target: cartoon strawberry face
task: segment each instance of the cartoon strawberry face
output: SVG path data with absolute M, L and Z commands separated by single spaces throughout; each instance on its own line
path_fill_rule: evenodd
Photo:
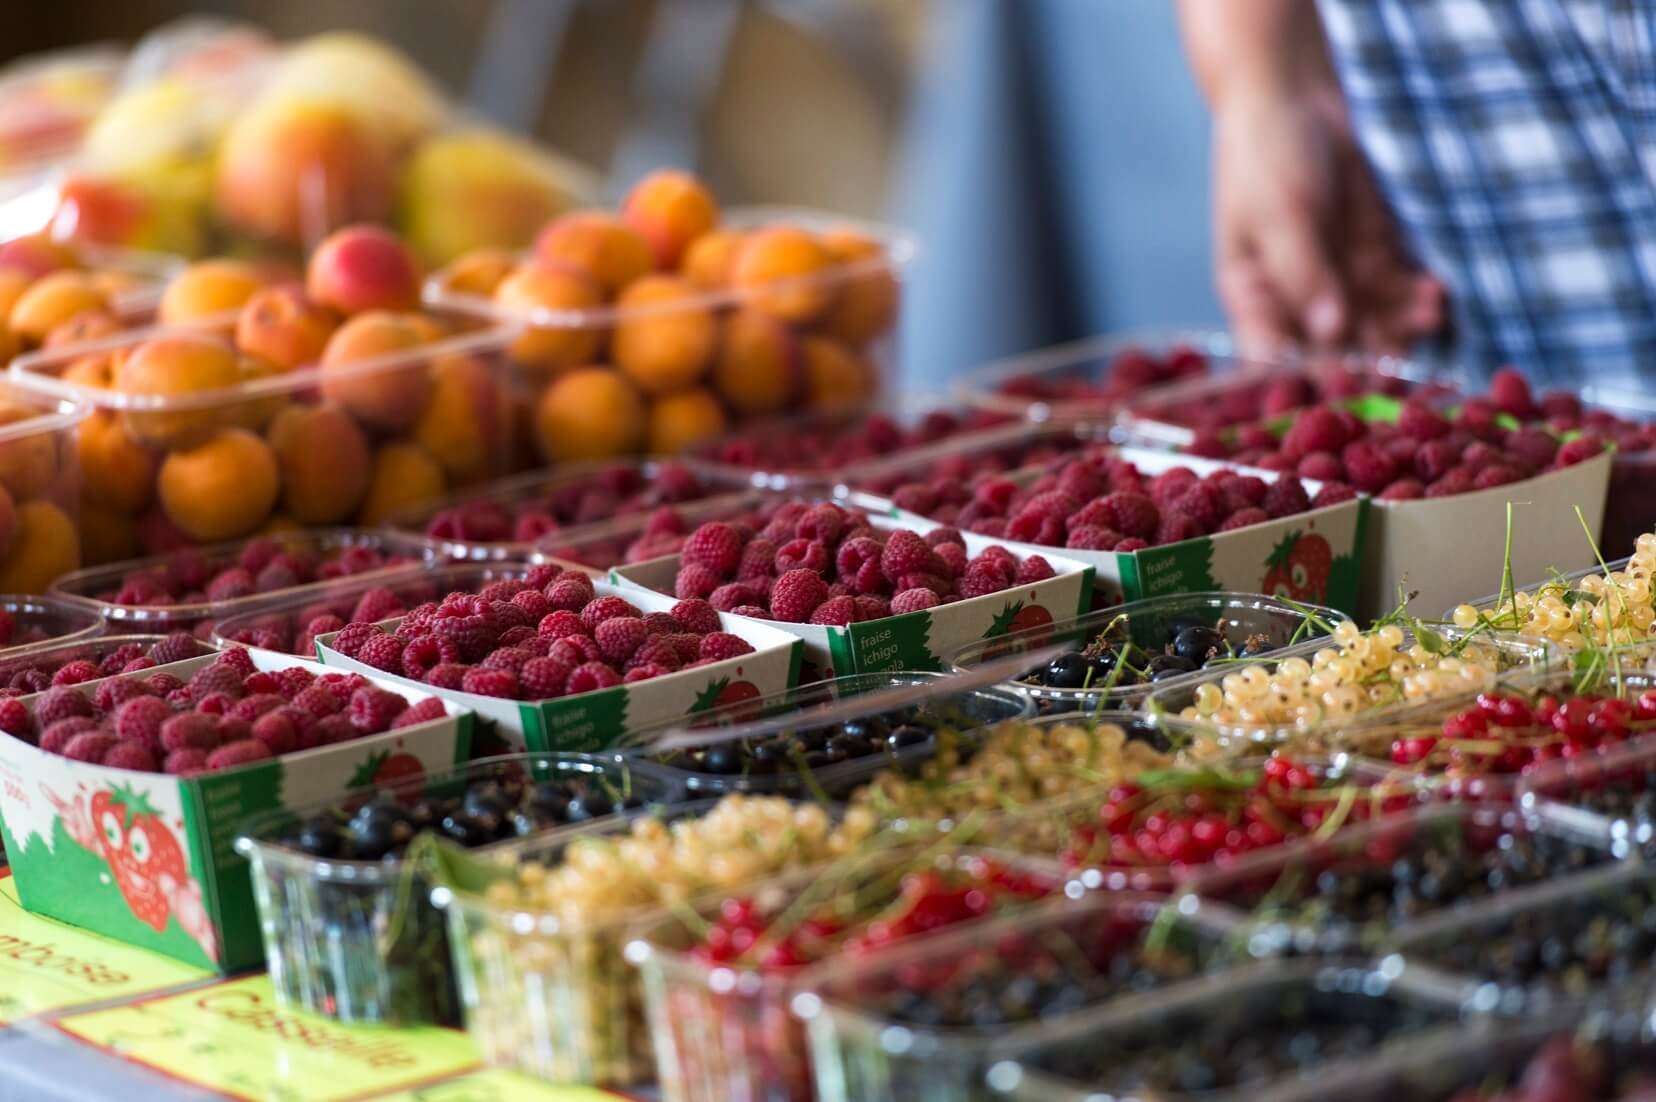
M 1320 601 L 1326 597 L 1333 556 L 1331 547 L 1326 538 L 1316 532 L 1289 532 L 1273 550 L 1267 561 L 1268 570 L 1263 579 L 1261 589 L 1267 594 L 1305 601 Z
M 182 883 L 189 880 L 187 861 L 175 836 L 142 795 L 122 785 L 113 789 L 94 793 L 89 807 L 99 851 L 109 867 L 119 889 L 134 916 L 157 932 L 165 931 L 170 915 L 170 908 L 162 882 Z

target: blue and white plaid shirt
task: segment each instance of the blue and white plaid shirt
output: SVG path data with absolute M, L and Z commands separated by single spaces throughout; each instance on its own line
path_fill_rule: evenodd
M 1558 385 L 1656 386 L 1656 0 L 1320 0 L 1320 9 L 1360 139 L 1420 261 L 1450 287 L 1462 357 L 1484 370 L 1509 362 Z

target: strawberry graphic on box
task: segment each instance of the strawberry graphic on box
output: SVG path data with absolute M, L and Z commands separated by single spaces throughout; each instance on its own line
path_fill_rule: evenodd
M 176 883 L 189 879 L 186 857 L 175 836 L 155 811 L 145 796 L 121 785 L 92 793 L 90 811 L 98 848 L 134 916 L 159 933 L 165 929 L 172 912 L 160 882 L 167 875 Z
M 1327 594 L 1333 556 L 1329 541 L 1319 533 L 1296 530 L 1288 533 L 1276 546 L 1267 560 L 1268 569 L 1261 583 L 1261 589 L 1266 594 L 1303 601 L 1322 601 Z
M 742 671 L 739 666 L 736 671 L 736 678 L 722 678 L 712 681 L 698 694 L 690 709 L 691 715 L 716 710 L 724 712 L 740 709 L 744 714 L 749 713 L 750 709 L 741 709 L 741 705 L 760 700 L 762 694 L 750 681 L 740 679 Z M 750 710 L 753 716 L 757 716 L 758 711 L 756 707 Z
M 982 637 L 990 638 L 1011 633 L 1033 631 L 1050 626 L 1054 620 L 1051 613 L 1037 602 L 1009 602 L 996 617 Z

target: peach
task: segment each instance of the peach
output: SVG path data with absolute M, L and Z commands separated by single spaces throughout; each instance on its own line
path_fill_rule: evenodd
M 204 542 L 231 539 L 248 534 L 265 521 L 276 502 L 279 486 L 278 464 L 270 446 L 256 434 L 241 428 L 224 428 L 195 445 L 170 451 L 162 463 L 157 483 L 160 503 L 168 518 L 191 539 Z
M 0 563 L 0 592 L 24 594 L 44 593 L 53 581 L 81 565 L 81 549 L 77 528 L 69 514 L 57 504 L 42 500 L 28 502 L 16 508 L 16 532 L 10 552 Z
M 695 301 L 702 294 L 681 277 L 653 274 L 630 285 L 617 302 L 618 311 L 610 359 L 647 394 L 662 394 L 679 390 L 697 381 L 706 371 L 717 340 L 717 324 L 709 308 Z
M 441 465 L 418 445 L 406 443 L 387 443 L 375 455 L 367 494 L 358 518 L 360 524 L 375 524 L 412 507 L 441 497 L 446 489 Z
M 349 316 L 372 310 L 410 311 L 419 306 L 422 273 L 415 255 L 400 238 L 378 226 L 360 225 L 347 227 L 330 234 L 312 254 L 306 270 L 306 291 L 313 301 Z
M 777 412 L 792 404 L 801 389 L 802 367 L 798 342 L 787 326 L 766 312 L 748 306 L 733 313 L 724 320 L 719 347 L 712 367 L 712 379 L 718 391 L 730 406 L 741 413 L 759 415 Z
M 603 459 L 634 452 L 643 444 L 647 427 L 645 404 L 636 387 L 621 373 L 602 367 L 585 367 L 562 376 L 550 383 L 543 391 L 536 410 L 535 423 L 543 454 L 551 460 Z
M 243 353 L 256 357 L 282 372 L 317 362 L 339 322 L 333 311 L 308 299 L 303 288 L 296 284 L 285 284 L 261 289 L 245 303 L 238 315 L 234 341 Z
M 49 273 L 75 266 L 75 258 L 72 250 L 64 244 L 54 241 L 45 234 L 38 233 L 14 238 L 0 243 L 0 269 L 17 272 L 26 282 L 31 282 Z
M 246 261 L 223 258 L 216 258 L 197 262 L 187 267 L 170 281 L 163 292 L 157 311 L 157 320 L 163 325 L 179 325 L 238 311 L 265 283 L 265 276 L 259 267 Z
M 8 318 L 9 328 L 21 341 L 37 346 L 53 328 L 85 312 L 108 310 L 109 297 L 93 284 L 88 274 L 82 271 L 66 270 L 51 273 L 37 280 L 24 291 L 14 304 Z
M 703 387 L 692 387 L 686 390 L 657 398 L 650 407 L 647 448 L 651 454 L 674 454 L 722 434 L 728 428 L 724 409 L 712 392 Z
M 754 304 L 781 319 L 795 323 L 809 322 L 824 313 L 832 303 L 835 289 L 823 275 L 832 265 L 831 257 L 812 234 L 796 227 L 776 226 L 757 231 L 748 236 L 736 256 L 731 276 L 731 287 L 749 294 Z
M 80 503 L 79 521 L 82 557 L 85 565 L 97 565 L 134 558 L 142 553 L 135 518 L 124 511 L 84 497 Z
M 352 416 L 373 428 L 399 432 L 413 423 L 425 405 L 431 388 L 425 358 L 411 354 L 412 350 L 428 343 L 428 329 L 413 323 L 417 315 L 401 315 L 383 311 L 372 311 L 350 318 L 327 342 L 321 362 L 321 388 L 324 396 L 345 408 Z M 363 361 L 395 361 L 395 365 L 369 366 Z
M 711 291 L 727 289 L 730 285 L 736 258 L 746 240 L 746 235 L 742 230 L 720 229 L 704 234 L 693 242 L 684 252 L 679 271 L 687 280 L 700 289 Z
M 109 312 L 102 310 L 94 310 L 78 314 L 60 323 L 47 332 L 42 342 L 43 347 L 50 348 L 89 342 L 117 335 L 122 331 L 121 323 Z
M 470 355 L 446 355 L 435 358 L 431 366 L 432 394 L 409 435 L 441 465 L 450 485 L 481 479 L 502 467 L 510 445 L 506 399 L 488 364 Z
M 833 410 L 857 406 L 872 398 L 875 389 L 872 366 L 865 359 L 839 343 L 825 337 L 805 337 L 801 343 L 808 404 L 812 409 Z
M 436 283 L 449 292 L 487 297 L 494 295 L 498 286 L 518 264 L 517 257 L 510 250 L 494 248 L 480 248 L 464 253 L 439 271 L 436 276 Z
M 207 333 L 173 333 L 144 342 L 129 353 L 114 368 L 114 386 L 117 391 L 141 399 L 176 399 L 187 404 L 188 396 L 234 387 L 242 378 L 237 356 L 227 341 Z M 196 440 L 220 425 L 227 411 L 223 405 L 209 405 L 193 408 L 186 406 L 171 410 L 126 409 L 121 415 L 125 430 L 141 443 L 170 447 Z
M 357 221 L 384 221 L 391 212 L 394 198 L 390 150 L 341 106 L 295 97 L 268 98 L 241 113 L 225 135 L 218 154 L 214 192 L 218 208 L 233 226 L 259 236 L 295 245 L 317 240 L 331 228 Z
M 280 412 L 271 424 L 267 435 L 281 476 L 281 502 L 286 513 L 305 524 L 322 525 L 343 522 L 357 510 L 367 493 L 372 459 L 369 443 L 355 421 L 338 406 L 326 403 L 318 406 L 292 405 Z
M 584 311 L 604 305 L 603 293 L 591 278 L 573 269 L 533 262 L 519 266 L 501 281 L 494 291 L 494 302 L 506 311 L 526 318 L 535 310 Z M 597 354 L 603 331 L 595 322 L 585 325 L 530 327 L 511 343 L 507 352 L 514 362 L 539 373 L 551 373 L 592 361 Z
M 41 431 L 27 423 L 40 417 L 39 411 L 25 406 L 7 404 L 0 400 L 0 481 L 16 500 L 23 500 L 42 496 L 49 492 L 60 473 L 59 438 L 55 432 Z
M 651 174 L 635 184 L 623 201 L 621 209 L 623 219 L 644 238 L 651 248 L 657 267 L 663 270 L 675 270 L 688 246 L 698 238 L 712 230 L 718 222 L 719 207 L 708 189 L 692 175 L 683 171 L 663 170 Z
M 837 298 L 822 319 L 820 327 L 822 332 L 858 349 L 891 329 L 900 303 L 898 284 L 880 243 L 854 231 L 836 230 L 823 234 L 822 244 L 836 266 L 846 270 L 836 274 L 834 281 L 839 288 Z
M 649 245 L 637 232 L 614 215 L 600 211 L 579 211 L 563 215 L 546 226 L 537 237 L 534 247 L 535 256 L 545 264 L 572 268 L 593 277 L 607 297 L 613 297 L 629 284 L 650 272 L 654 264 Z
M 85 498 L 130 513 L 143 509 L 151 498 L 158 461 L 155 453 L 133 440 L 126 432 L 119 417 L 111 410 L 96 409 L 80 424 L 77 434 L 77 451 Z

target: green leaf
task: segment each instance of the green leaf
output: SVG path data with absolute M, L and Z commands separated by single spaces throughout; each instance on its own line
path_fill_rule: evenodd
M 1428 653 L 1434 655 L 1440 655 L 1444 653 L 1446 644 L 1442 636 L 1418 621 L 1413 628 L 1417 640 Z

